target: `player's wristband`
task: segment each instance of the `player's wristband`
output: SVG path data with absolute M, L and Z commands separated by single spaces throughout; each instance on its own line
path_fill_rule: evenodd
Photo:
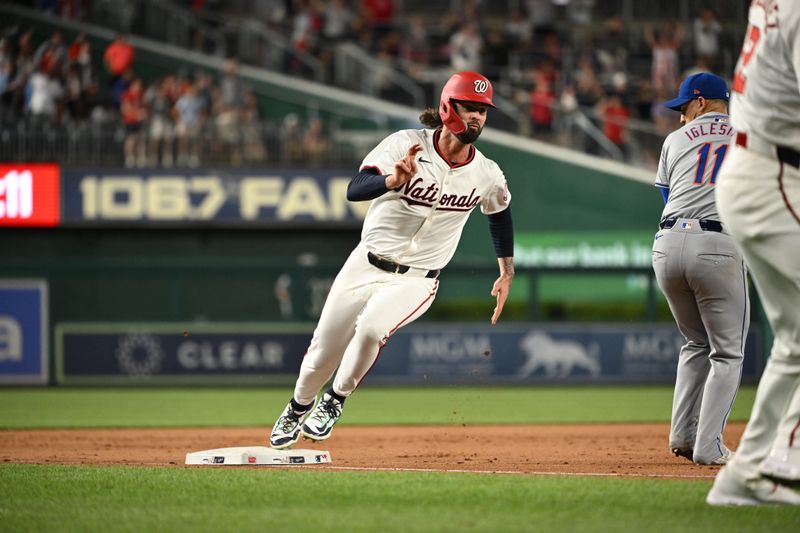
M 489 223 L 489 227 L 497 257 L 513 257 L 514 246 L 513 223 L 510 204 L 506 209 L 498 213 L 488 215 Z

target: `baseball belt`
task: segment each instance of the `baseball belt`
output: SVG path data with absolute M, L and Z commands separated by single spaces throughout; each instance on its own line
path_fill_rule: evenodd
M 800 152 L 788 147 L 776 145 L 757 136 L 741 132 L 737 132 L 735 142 L 738 145 L 768 157 L 776 157 L 779 161 L 795 168 L 800 168 Z
M 367 257 L 370 264 L 384 271 L 392 273 L 403 274 L 407 273 L 411 268 L 410 266 L 404 265 L 382 258 L 371 252 L 368 252 Z M 430 278 L 437 278 L 441 270 L 431 270 L 423 277 Z
M 711 220 L 701 219 L 698 221 L 701 229 L 705 231 L 722 232 L 722 225 L 719 221 Z M 671 229 L 676 223 L 678 219 L 666 219 L 659 223 L 659 227 L 662 229 Z

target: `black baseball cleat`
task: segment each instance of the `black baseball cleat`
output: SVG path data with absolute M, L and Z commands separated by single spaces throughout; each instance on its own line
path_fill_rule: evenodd
M 693 462 L 693 453 L 694 453 L 693 449 L 687 448 L 676 448 L 671 449 L 672 453 L 677 457 L 683 457 L 687 459 L 691 462 Z

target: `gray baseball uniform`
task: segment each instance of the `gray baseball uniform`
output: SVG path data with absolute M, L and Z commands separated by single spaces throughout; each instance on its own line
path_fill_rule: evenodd
M 743 356 L 743 348 L 749 325 L 749 302 L 744 262 L 732 239 L 721 227 L 715 204 L 716 175 L 726 154 L 733 131 L 726 114 L 711 112 L 699 116 L 668 136 L 663 145 L 655 186 L 669 189 L 669 197 L 662 214 L 660 228 L 653 245 L 653 267 L 659 285 L 667 300 L 678 327 L 687 341 L 680 351 L 675 388 L 669 442 L 670 448 L 698 463 L 707 464 L 724 461 L 729 453 L 722 440 L 722 432 L 739 386 Z
M 734 458 L 719 476 L 707 501 L 713 504 L 738 503 L 742 504 L 785 503 L 800 505 L 800 496 L 783 491 L 785 497 L 775 498 L 782 488 L 767 483 L 762 474 L 777 480 L 800 481 L 800 114 L 800 3 L 795 0 L 765 0 L 751 3 L 747 32 L 732 83 L 731 117 L 737 131 L 731 152 L 722 169 L 718 205 L 724 223 L 743 250 L 775 337 L 769 360 L 761 377 L 751 417 Z M 765 487 L 763 495 L 758 487 Z

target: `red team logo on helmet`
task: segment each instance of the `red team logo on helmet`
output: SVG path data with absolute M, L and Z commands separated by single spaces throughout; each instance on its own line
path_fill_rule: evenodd
M 476 72 L 465 71 L 454 74 L 443 87 L 440 100 L 439 113 L 443 123 L 451 131 L 457 135 L 465 132 L 467 128 L 465 122 L 458 116 L 452 101 L 464 101 L 480 103 L 495 107 L 492 102 L 492 85 L 488 79 Z

